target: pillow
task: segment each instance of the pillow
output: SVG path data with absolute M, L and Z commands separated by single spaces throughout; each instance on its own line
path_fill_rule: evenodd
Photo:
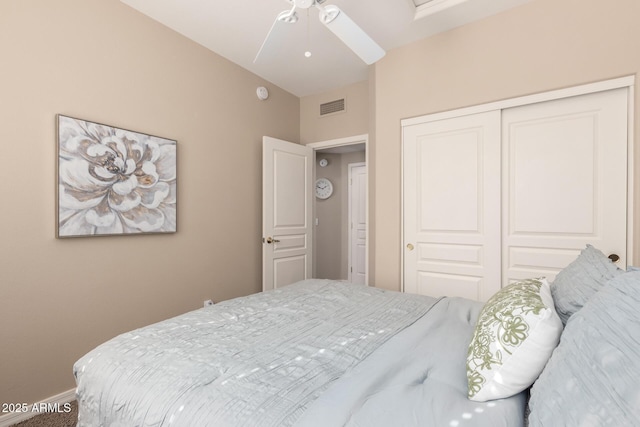
M 468 396 L 470 400 L 483 401 L 509 397 L 529 387 L 539 375 L 557 344 L 563 328 L 561 321 L 555 311 L 549 285 L 546 279 L 529 279 L 509 285 L 498 292 L 485 304 L 478 319 L 473 337 L 468 349 L 467 362 Z
M 640 376 L 640 278 L 640 272 L 634 271 L 617 276 L 591 298 L 580 311 L 571 317 L 562 335 L 561 341 L 539 378 L 531 389 L 529 426 L 533 427 L 554 425 L 563 426 L 626 426 L 637 425 L 640 418 L 640 388 L 638 384 Z
M 610 279 L 625 272 L 618 268 L 599 250 L 588 244 L 576 259 L 558 274 L 552 284 L 551 290 L 556 310 L 562 321 L 563 325 L 567 324 L 568 319 L 582 307 L 590 297 L 594 294 Z

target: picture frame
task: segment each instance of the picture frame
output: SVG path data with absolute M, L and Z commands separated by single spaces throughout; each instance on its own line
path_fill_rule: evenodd
M 177 141 L 81 119 L 57 114 L 57 141 L 56 238 L 167 233 L 177 233 Z

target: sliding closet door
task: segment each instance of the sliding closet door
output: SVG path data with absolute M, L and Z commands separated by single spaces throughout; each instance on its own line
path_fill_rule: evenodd
M 500 112 L 495 111 L 407 126 L 403 130 L 403 214 L 404 288 L 406 292 L 437 296 L 459 296 L 484 301 L 500 289 Z
M 626 265 L 627 212 L 627 89 L 618 89 L 609 91 L 507 109 L 503 111 L 502 141 L 503 185 L 503 286 L 515 280 L 543 275 L 552 280 L 559 270 L 571 262 L 589 242 L 607 255 L 616 253 L 621 259 L 617 262 L 623 269 Z

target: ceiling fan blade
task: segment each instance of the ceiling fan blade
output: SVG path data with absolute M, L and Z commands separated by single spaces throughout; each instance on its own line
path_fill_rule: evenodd
M 287 10 L 280 13 L 276 18 L 273 24 L 254 59 L 252 63 L 256 63 L 261 56 L 268 56 L 275 57 L 277 56 L 277 52 L 281 46 L 284 46 L 284 42 L 286 38 L 288 25 L 297 22 L 298 18 L 297 14 L 295 12 L 295 5 L 291 10 Z
M 368 65 L 373 64 L 384 56 L 386 52 L 367 34 L 352 20 L 342 11 L 336 5 L 329 5 L 324 7 L 320 7 L 320 21 L 330 30 Z

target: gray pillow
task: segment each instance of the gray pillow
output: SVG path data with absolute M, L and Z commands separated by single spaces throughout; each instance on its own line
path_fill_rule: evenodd
M 571 317 L 563 333 L 559 345 L 531 390 L 529 427 L 548 426 L 626 426 L 637 425 L 640 418 L 640 343 L 640 272 L 635 271 L 619 275 L 594 295 L 581 310 Z
M 616 267 L 602 252 L 591 245 L 587 245 L 576 259 L 559 273 L 551 285 L 551 290 L 556 310 L 564 326 L 570 317 L 584 306 L 587 300 L 594 294 L 609 280 L 625 272 Z

